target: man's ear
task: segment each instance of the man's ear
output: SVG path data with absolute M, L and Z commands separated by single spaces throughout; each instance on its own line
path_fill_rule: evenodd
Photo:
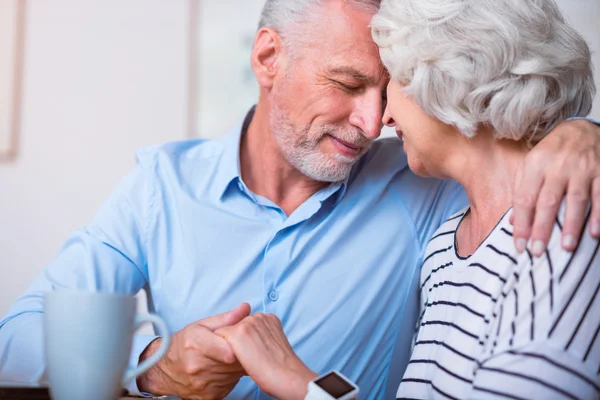
M 281 38 L 277 32 L 271 28 L 265 27 L 260 28 L 255 37 L 253 49 L 251 55 L 251 64 L 258 82 L 260 86 L 269 89 L 273 86 L 273 82 L 281 66 L 282 48 Z

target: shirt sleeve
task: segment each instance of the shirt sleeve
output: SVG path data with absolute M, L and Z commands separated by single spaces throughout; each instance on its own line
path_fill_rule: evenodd
M 0 321 L 0 378 L 6 380 L 42 383 L 46 381 L 43 336 L 44 294 L 63 288 L 87 291 L 98 291 L 134 295 L 147 284 L 148 278 L 145 254 L 147 231 L 152 219 L 153 187 L 143 167 L 139 163 L 133 171 L 126 176 L 86 228 L 74 232 L 66 241 L 55 260 L 48 265 L 26 291 L 12 306 L 5 318 Z M 139 356 L 146 346 L 154 337 L 136 335 L 133 342 L 130 365 L 137 365 Z M 137 387 L 131 385 L 130 390 L 137 391 Z
M 591 118 L 583 117 L 573 117 L 568 119 L 567 118 L 567 122 L 569 120 L 585 120 L 594 124 L 600 126 L 600 120 L 596 120 Z
M 600 397 L 600 340 L 598 336 L 600 329 L 600 298 L 598 294 L 600 287 L 600 242 L 589 235 L 589 225 L 585 229 L 579 246 L 573 254 L 562 250 L 560 243 L 563 223 L 557 219 L 548 250 L 543 257 L 535 258 L 525 252 L 519 259 L 519 267 L 511 278 L 513 283 L 505 286 L 503 316 L 495 320 L 491 330 L 491 342 L 499 344 L 480 363 L 475 373 L 472 398 L 481 399 L 495 398 L 534 399 L 590 399 Z

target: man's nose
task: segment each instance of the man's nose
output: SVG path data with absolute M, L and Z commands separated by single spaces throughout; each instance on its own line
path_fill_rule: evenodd
M 374 140 L 380 136 L 382 127 L 382 117 L 383 99 L 382 99 L 380 90 L 374 90 L 369 93 L 365 93 L 361 98 L 356 100 L 354 109 L 350 117 L 350 123 L 361 130 L 369 139 Z

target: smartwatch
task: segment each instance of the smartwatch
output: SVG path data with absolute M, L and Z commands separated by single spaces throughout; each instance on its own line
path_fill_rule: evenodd
M 330 400 L 334 399 L 339 400 L 345 400 L 358 399 L 359 389 L 353 382 L 337 371 L 331 371 L 311 381 L 308 386 L 308 392 L 304 400 Z

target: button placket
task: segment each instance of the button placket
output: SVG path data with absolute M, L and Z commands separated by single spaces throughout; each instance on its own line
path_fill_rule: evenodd
M 265 302 L 266 312 L 273 312 L 273 309 L 269 310 L 269 306 L 270 304 L 273 308 L 280 297 L 280 293 L 277 287 L 279 277 L 281 276 L 282 268 L 286 268 L 287 262 L 287 256 L 282 256 L 282 250 L 285 254 L 285 244 L 281 242 L 284 238 L 282 236 L 286 230 L 285 225 L 284 225 L 275 233 L 265 250 L 263 265 L 264 265 L 264 276 Z

